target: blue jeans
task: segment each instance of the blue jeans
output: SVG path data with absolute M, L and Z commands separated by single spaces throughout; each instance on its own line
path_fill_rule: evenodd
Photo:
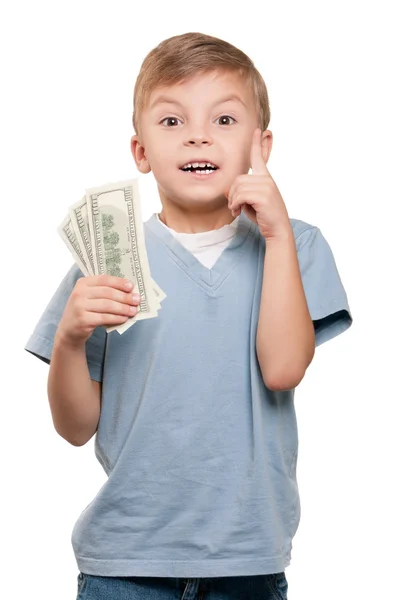
M 266 575 L 226 577 L 204 578 L 188 578 L 139 577 L 135 576 L 125 577 L 95 576 L 79 572 L 78 578 L 78 591 L 77 600 L 287 600 L 288 584 L 284 572 Z

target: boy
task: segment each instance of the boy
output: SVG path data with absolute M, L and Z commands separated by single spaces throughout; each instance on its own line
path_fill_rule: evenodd
M 198 33 L 187 33 L 164 41 L 145 58 L 135 86 L 131 151 L 140 173 L 154 172 L 163 209 L 144 224 L 151 275 L 167 296 L 157 318 L 138 322 L 124 334 L 106 333 L 104 326 L 124 323 L 139 304 L 122 278 L 102 276 L 84 277 L 76 265 L 69 270 L 29 339 L 26 349 L 49 364 L 48 395 L 56 431 L 73 445 L 83 445 L 95 434 L 95 453 L 109 478 L 77 520 L 71 538 L 79 570 L 77 598 L 210 599 L 288 598 L 284 570 L 290 563 L 292 543 L 301 516 L 296 474 L 298 439 L 293 395 L 314 355 L 315 347 L 345 331 L 353 321 L 331 249 L 317 227 L 288 217 L 286 206 L 266 166 L 272 146 L 267 88 L 249 57 L 226 41 Z

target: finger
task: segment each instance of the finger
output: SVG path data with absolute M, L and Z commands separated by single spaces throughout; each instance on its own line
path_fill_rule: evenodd
M 229 202 L 233 196 L 238 189 L 241 190 L 241 188 L 248 188 L 252 189 L 254 185 L 254 187 L 263 185 L 263 181 L 258 181 L 257 175 L 249 174 L 239 175 L 233 182 L 229 190 L 227 198 L 228 198 Z
M 247 196 L 248 195 L 241 193 L 243 192 L 237 192 L 231 202 L 229 206 L 233 216 L 236 216 L 236 214 L 240 214 L 241 207 L 248 201 Z
M 107 327 L 110 326 L 120 325 L 126 322 L 135 315 L 120 315 L 96 313 L 89 313 L 89 318 L 88 318 L 86 326 L 92 328 L 103 326 Z
M 85 278 L 87 286 L 105 286 L 110 287 L 121 290 L 126 290 L 131 291 L 134 286 L 133 282 L 127 279 L 110 275 L 103 274 L 99 275 L 90 276 Z
M 261 128 L 256 128 L 253 135 L 251 150 L 250 159 L 251 164 L 252 174 L 268 174 L 268 170 L 264 159 L 262 155 L 261 132 Z
M 229 204 L 230 204 L 236 191 L 239 185 L 239 188 L 242 184 L 242 176 L 238 176 L 233 182 L 229 189 L 227 197 L 228 199 Z M 251 178 L 251 176 L 247 174 L 247 177 Z
M 251 178 L 251 182 L 244 182 L 235 187 L 234 191 L 230 195 L 230 199 L 232 199 L 236 193 L 244 193 L 249 195 L 256 194 L 263 192 L 264 193 L 265 186 L 264 183 L 264 176 L 261 176 L 262 180 L 257 182 L 256 177 L 260 176 L 255 176 L 247 175 Z
M 238 186 L 240 186 L 244 183 L 251 183 L 252 181 L 252 176 L 247 174 L 246 175 L 242 174 L 236 177 L 233 181 L 231 185 L 228 190 L 225 190 L 225 195 L 228 199 L 230 201 Z
M 245 192 L 240 190 L 236 192 L 229 205 L 230 210 L 237 209 L 243 205 L 246 204 L 253 207 L 254 211 L 256 206 L 262 201 L 263 195 L 263 189 L 256 190 L 250 189 L 250 193 Z
M 89 299 L 110 299 L 121 303 L 133 305 L 138 305 L 141 301 L 141 297 L 135 292 L 126 292 L 118 290 L 114 288 L 103 286 L 90 286 L 87 297 Z
M 96 299 L 88 300 L 87 305 L 87 311 L 95 313 L 101 313 L 115 315 L 120 315 L 132 317 L 138 312 L 138 307 L 122 303 L 109 299 L 105 299 Z

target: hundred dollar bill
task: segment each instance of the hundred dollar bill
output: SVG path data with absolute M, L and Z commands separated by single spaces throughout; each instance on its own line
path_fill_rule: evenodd
M 86 196 L 83 196 L 83 198 L 69 208 L 69 213 L 75 236 L 79 246 L 90 275 L 94 275 L 98 272 L 98 268 L 95 263 L 92 250 L 89 223 L 86 200 Z M 165 294 L 152 278 L 151 280 L 160 309 L 160 303 L 166 296 Z
M 58 230 L 61 236 L 71 253 L 76 263 L 85 276 L 92 275 L 101 273 L 94 257 L 91 242 L 92 236 L 90 230 L 90 226 L 87 208 L 86 195 L 81 200 L 73 205 L 69 209 L 69 214 L 63 221 Z M 125 323 L 118 326 L 113 326 L 106 328 L 107 332 L 117 330 L 121 334 L 136 322 L 136 321 L 157 316 L 157 312 L 161 307 L 161 303 L 166 297 L 166 295 L 151 277 L 151 283 L 155 297 L 154 309 L 151 313 L 139 312 Z M 121 184 L 131 183 L 131 179 L 127 182 L 120 182 L 120 184 L 108 183 L 100 187 L 107 190 Z M 140 205 L 136 211 L 136 218 L 140 217 L 139 211 Z M 139 202 L 138 194 L 134 199 Z M 141 220 L 141 228 L 143 234 L 143 226 Z
M 123 333 L 132 323 L 142 319 L 155 317 L 160 304 L 157 299 L 157 295 L 153 288 L 148 259 L 146 251 L 144 231 L 141 215 L 139 193 L 137 180 L 128 180 L 123 182 L 109 183 L 103 186 L 86 190 L 86 202 L 93 257 L 93 262 L 98 274 L 107 274 L 130 279 L 134 284 L 134 290 L 140 295 L 141 299 L 137 314 L 121 326 L 107 328 L 108 332 L 117 329 L 120 333 L 123 326 Z
M 69 209 L 69 214 L 79 245 L 90 275 L 97 275 L 92 252 L 89 224 L 86 201 L 86 197 L 84 195 L 81 200 L 74 204 Z
M 61 225 L 58 227 L 58 231 L 72 255 L 76 263 L 85 276 L 93 274 L 88 272 L 87 266 L 83 258 L 79 244 L 77 240 L 78 236 L 77 236 L 69 216 L 69 214 L 63 221 Z M 135 324 L 140 313 L 137 314 L 137 315 L 119 326 L 111 326 L 105 329 L 109 333 L 117 329 L 120 334 L 125 332 L 129 327 Z M 167 296 L 151 277 L 153 289 L 158 303 L 158 311 L 161 307 L 161 303 Z
M 81 249 L 77 240 L 78 237 L 70 219 L 68 215 L 57 229 L 72 255 L 75 261 L 85 276 L 93 274 L 89 272 L 82 256 Z M 111 326 L 106 329 L 108 333 L 117 329 L 120 334 L 124 333 L 130 326 L 134 325 L 137 320 L 138 315 L 137 315 L 120 326 Z M 151 278 L 153 288 L 158 304 L 158 311 L 161 307 L 161 302 L 167 297 L 161 288 L 157 285 L 155 281 Z
M 69 215 L 64 218 L 64 219 L 58 228 L 58 231 L 61 237 L 69 249 L 76 263 L 85 276 L 89 274 L 88 266 L 84 257 L 75 231 L 71 219 Z

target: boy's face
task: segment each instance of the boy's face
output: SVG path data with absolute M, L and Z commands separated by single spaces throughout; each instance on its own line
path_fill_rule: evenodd
M 173 202 L 182 206 L 207 211 L 227 206 L 225 193 L 239 174 L 247 174 L 250 167 L 250 154 L 253 132 L 260 124 L 251 87 L 236 73 L 218 71 L 200 74 L 182 83 L 157 88 L 153 91 L 141 116 L 140 125 L 141 134 L 132 137 L 131 148 L 138 170 L 143 173 L 152 171 L 157 182 L 162 204 Z M 218 168 L 209 174 L 199 174 L 184 171 L 180 168 L 192 162 L 209 162 Z M 268 129 L 263 138 L 263 156 L 267 162 L 271 148 L 272 134 Z

